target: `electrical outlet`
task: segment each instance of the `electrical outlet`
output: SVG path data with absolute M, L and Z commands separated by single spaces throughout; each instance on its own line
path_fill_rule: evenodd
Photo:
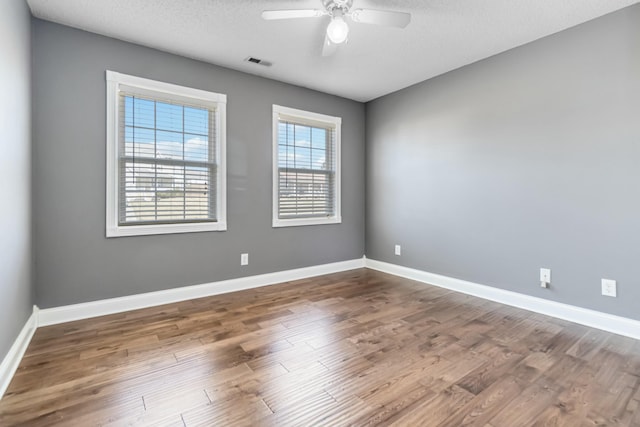
M 540 279 L 541 287 L 546 288 L 550 285 L 551 281 L 551 270 L 546 268 L 541 268 L 540 271 Z
M 617 285 L 615 280 L 607 279 L 602 279 L 601 283 L 602 289 L 602 295 L 607 296 L 613 297 L 617 297 Z
M 401 246 L 399 245 L 395 245 L 395 255 L 400 256 L 401 254 Z
M 241 255 L 241 266 L 249 265 L 248 264 L 249 262 L 248 253 L 244 253 L 242 254 Z

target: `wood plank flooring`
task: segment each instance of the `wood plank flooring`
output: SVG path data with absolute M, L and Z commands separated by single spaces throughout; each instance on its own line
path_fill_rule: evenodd
M 616 335 L 366 269 L 358 270 L 38 329 L 4 398 L 0 402 L 0 425 L 59 426 L 210 426 L 214 425 L 267 426 L 355 425 L 520 427 L 525 426 L 640 426 L 640 342 Z

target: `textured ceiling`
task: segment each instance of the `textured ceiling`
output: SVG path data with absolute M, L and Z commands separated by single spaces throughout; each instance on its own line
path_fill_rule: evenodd
M 32 12 L 36 17 L 250 73 L 361 101 L 367 101 L 446 72 L 639 2 L 632 0 L 354 0 L 354 7 L 395 10 L 412 13 L 412 21 L 406 29 L 388 28 L 350 22 L 349 43 L 341 46 L 332 57 L 321 57 L 321 49 L 328 17 L 280 21 L 263 21 L 259 15 L 265 9 L 321 8 L 321 0 L 27 0 Z M 271 68 L 244 62 L 249 55 L 274 63 Z

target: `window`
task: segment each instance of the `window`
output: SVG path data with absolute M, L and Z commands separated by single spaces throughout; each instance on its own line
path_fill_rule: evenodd
M 214 93 L 107 71 L 107 237 L 222 230 L 226 230 L 225 129 L 226 96 Z
M 319 114 L 273 105 L 273 227 L 341 223 L 340 204 L 340 148 L 341 118 Z

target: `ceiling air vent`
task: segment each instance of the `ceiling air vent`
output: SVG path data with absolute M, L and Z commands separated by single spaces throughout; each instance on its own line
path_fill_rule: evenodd
M 272 64 L 271 62 L 263 60 L 258 58 L 252 57 L 249 57 L 245 58 L 245 61 L 248 62 L 261 65 L 264 66 L 271 66 Z

